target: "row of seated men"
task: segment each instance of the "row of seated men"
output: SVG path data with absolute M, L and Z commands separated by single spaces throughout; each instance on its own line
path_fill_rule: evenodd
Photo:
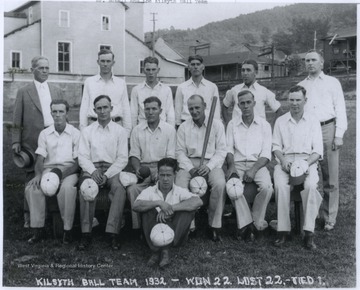
M 231 116 L 224 110 L 222 115 L 227 127 L 226 135 L 220 117 L 220 105 L 218 98 L 204 162 L 200 158 L 212 99 L 219 96 L 216 85 L 206 80 L 202 75 L 205 67 L 201 56 L 189 56 L 189 70 L 192 78 L 179 85 L 176 92 L 174 106 L 170 88 L 157 80 L 159 68 L 157 59 L 149 57 L 144 60 L 145 82 L 133 88 L 129 105 L 125 82 L 111 73 L 115 61 L 112 51 L 99 51 L 97 62 L 101 73 L 86 80 L 80 108 L 80 124 L 81 134 L 78 152 L 78 161 L 83 175 L 90 177 L 100 186 L 110 185 L 110 200 L 120 203 L 120 210 L 110 210 L 106 231 L 111 234 L 111 241 L 114 249 L 119 248 L 118 235 L 121 226 L 122 206 L 126 197 L 124 193 L 117 197 L 120 188 L 124 189 L 117 176 L 128 162 L 127 139 L 130 135 L 130 162 L 136 174 L 140 178 L 140 167 L 150 167 L 151 178 L 142 183 L 127 188 L 127 195 L 133 206 L 141 191 L 156 181 L 157 162 L 162 158 L 176 158 L 180 168 L 176 175 L 175 184 L 186 189 L 190 179 L 196 175 L 206 177 L 210 189 L 209 216 L 209 227 L 212 239 L 220 240 L 221 219 L 225 194 L 224 190 L 225 182 L 234 172 L 245 182 L 256 181 L 260 190 L 251 212 L 245 210 L 244 199 L 240 197 L 233 202 L 237 212 L 239 236 L 250 236 L 253 231 L 262 231 L 267 225 L 264 219 L 269 192 L 272 187 L 265 165 L 271 157 L 271 149 L 279 162 L 274 170 L 276 201 L 281 203 L 278 219 L 279 238 L 274 242 L 278 247 L 284 244 L 290 223 L 288 217 L 288 195 L 281 199 L 289 189 L 287 179 L 292 165 L 297 159 L 306 160 L 309 168 L 302 164 L 302 170 L 306 172 L 305 191 L 318 182 L 314 175 L 317 160 L 322 154 L 319 143 L 309 145 L 303 140 L 309 140 L 308 132 L 318 132 L 306 126 L 321 123 L 326 151 L 324 159 L 338 151 L 342 144 L 342 136 L 346 129 L 346 115 L 340 83 L 335 79 L 322 74 L 323 57 L 317 52 L 309 52 L 306 57 L 306 65 L 310 75 L 315 75 L 302 83 L 308 88 L 317 78 L 324 80 L 324 84 L 316 85 L 325 88 L 323 94 L 336 94 L 328 98 L 314 99 L 316 88 L 310 87 L 311 104 L 306 107 L 315 111 L 302 113 L 307 102 L 305 89 L 297 86 L 289 95 L 290 114 L 283 115 L 288 117 L 288 122 L 277 120 L 272 137 L 271 128 L 265 120 L 265 104 L 280 117 L 281 113 L 280 104 L 273 93 L 256 82 L 257 64 L 253 59 L 243 62 L 241 72 L 244 83 L 236 86 L 227 92 L 223 102 L 225 108 L 234 106 L 233 120 L 229 122 Z M 32 70 L 37 93 L 40 97 L 40 101 L 35 102 L 37 95 L 26 91 L 27 87 L 19 90 L 14 112 L 13 150 L 16 155 L 24 146 L 37 148 L 36 176 L 28 184 L 27 188 L 39 188 L 40 179 L 39 172 L 51 171 L 48 161 L 49 156 L 40 147 L 44 133 L 36 140 L 41 127 L 51 131 L 50 135 L 60 138 L 70 125 L 60 126 L 60 133 L 56 133 L 56 120 L 68 111 L 66 104 L 52 104 L 50 111 L 48 99 L 54 99 L 54 87 L 45 85 L 49 70 L 47 58 L 39 57 L 32 60 Z M 328 161 L 333 165 L 327 177 L 331 179 L 331 184 L 324 184 L 334 192 L 325 191 L 325 230 L 333 230 L 337 213 L 338 187 L 336 178 L 330 178 L 338 171 L 336 158 Z M 80 200 L 83 238 L 78 248 L 83 249 L 90 245 L 94 204 L 85 202 Z M 308 248 L 315 248 L 312 235 L 314 219 L 310 218 L 303 224 L 306 235 L 305 243 Z M 74 175 L 78 170 L 75 152 L 69 168 L 62 170 L 62 185 L 68 176 Z M 323 122 L 318 115 L 316 122 L 312 119 L 314 112 L 335 109 L 335 117 Z M 64 241 L 69 240 L 72 218 L 67 224 L 64 220 Z M 162 138 L 167 134 L 175 136 L 172 147 L 167 148 Z M 140 216 L 133 212 L 133 228 L 140 228 Z M 306 211 L 312 218 L 321 199 L 317 193 L 315 209 Z M 52 111 L 54 105 L 65 107 L 56 117 Z M 33 120 L 38 108 L 43 125 Z M 41 230 L 36 232 L 30 243 L 39 240 Z M 304 204 L 313 204 L 311 198 L 306 202 L 307 194 L 302 194 Z M 324 128 L 336 137 L 325 138 Z M 221 168 L 225 159 L 228 166 L 225 173 Z M 147 150 L 142 147 L 151 144 L 155 149 Z M 239 104 L 239 97 L 251 99 Z M 260 127 L 267 132 L 258 137 Z M 158 96 L 147 102 L 143 102 L 150 96 Z M 31 227 L 41 229 L 31 220 Z M 270 136 L 266 142 L 259 142 L 266 136 Z M 253 117 L 245 117 L 251 110 Z M 27 101 L 29 94 L 34 103 Z M 106 150 L 95 149 L 104 145 Z M 302 97 L 290 99 L 294 94 Z M 102 96 L 96 105 L 94 100 Z M 153 122 L 156 114 L 159 122 Z M 290 128 L 285 130 L 283 122 Z M 322 104 L 331 101 L 336 104 Z M 70 184 L 77 183 L 69 179 Z M 54 126 L 49 127 L 53 120 Z M 323 114 L 325 119 L 329 114 Z
M 55 123 L 41 132 L 39 137 L 34 179 L 29 182 L 25 190 L 25 194 L 30 210 L 30 225 L 36 232 L 29 242 L 34 243 L 43 239 L 45 219 L 45 195 L 40 184 L 43 174 L 55 168 L 61 169 L 61 183 L 57 198 L 64 225 L 63 243 L 71 242 L 71 230 L 74 219 L 78 177 L 78 163 L 82 171 L 81 181 L 90 176 L 99 187 L 108 186 L 111 203 L 105 231 L 111 236 L 112 249 L 120 249 L 119 239 L 126 196 L 126 191 L 133 210 L 132 218 L 133 228 L 138 229 L 141 225 L 140 213 L 142 213 L 144 235 L 152 249 L 150 234 L 154 222 L 170 223 L 175 230 L 174 244 L 185 240 L 193 215 L 188 216 L 185 220 L 173 218 L 176 211 L 194 211 L 203 204 L 198 195 L 188 192 L 190 179 L 196 176 L 204 176 L 209 186 L 208 224 L 212 240 L 217 241 L 221 239 L 222 216 L 226 197 L 226 176 L 236 176 L 245 182 L 255 182 L 259 188 L 251 210 L 243 194 L 231 198 L 236 211 L 238 238 L 246 238 L 264 230 L 267 226 L 265 219 L 266 209 L 273 192 L 271 178 L 266 166 L 271 158 L 271 150 L 280 162 L 275 168 L 274 178 L 278 210 L 278 230 L 281 234 L 274 244 L 280 247 L 285 241 L 286 233 L 290 231 L 290 192 L 289 177 L 292 163 L 298 160 L 305 160 L 305 167 L 301 164 L 302 173 L 305 177 L 304 189 L 301 193 L 303 199 L 304 213 L 305 247 L 314 249 L 313 236 L 315 221 L 322 198 L 317 189 L 317 161 L 323 154 L 320 124 L 305 113 L 306 91 L 302 86 L 290 88 L 289 98 L 290 112 L 277 119 L 272 138 L 271 125 L 262 118 L 254 114 L 255 99 L 252 93 L 245 89 L 238 94 L 238 104 L 243 116 L 230 121 L 226 133 L 221 121 L 213 120 L 203 165 L 200 161 L 208 119 L 205 113 L 206 105 L 201 95 L 192 95 L 187 102 L 191 118 L 183 122 L 176 132 L 175 128 L 160 119 L 162 104 L 158 97 L 149 97 L 143 102 L 146 120 L 135 127 L 131 132 L 129 156 L 126 130 L 111 119 L 112 104 L 107 95 L 98 95 L 93 104 L 98 119 L 80 132 L 66 121 L 69 107 L 65 100 L 56 100 L 51 103 L 51 112 Z M 89 201 L 80 193 L 80 216 L 82 236 L 78 249 L 83 250 L 91 246 L 91 233 L 96 201 Z M 148 167 L 151 173 L 142 183 L 124 187 L 120 180 L 120 173 L 128 163 L 128 155 L 137 177 L 141 178 L 141 167 Z M 175 173 L 176 167 L 162 169 L 160 160 L 172 160 L 176 158 L 180 169 Z M 228 166 L 227 173 L 221 169 L 226 157 Z M 169 261 L 168 248 L 162 256 Z M 181 237 L 177 236 L 177 226 L 181 228 Z

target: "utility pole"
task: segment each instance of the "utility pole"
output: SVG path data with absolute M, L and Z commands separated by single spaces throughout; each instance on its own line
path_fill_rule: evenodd
M 316 42 L 317 40 L 316 35 L 316 31 L 314 31 L 314 50 L 316 50 Z
M 157 20 L 156 18 L 155 20 L 155 15 L 159 13 L 149 13 L 153 15 L 153 19 L 149 21 L 153 21 L 153 25 L 152 40 L 152 55 L 154 58 L 155 54 L 155 23 Z

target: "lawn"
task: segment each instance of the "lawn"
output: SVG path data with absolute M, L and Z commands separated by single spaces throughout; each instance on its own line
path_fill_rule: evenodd
M 172 264 L 163 270 L 147 268 L 146 263 L 150 253 L 145 243 L 131 236 L 129 211 L 126 215 L 127 223 L 122 233 L 123 239 L 122 248 L 116 252 L 112 251 L 103 235 L 103 224 L 94 229 L 94 238 L 91 250 L 79 253 L 76 249 L 80 235 L 75 235 L 75 241 L 66 247 L 59 240 L 52 237 L 51 218 L 47 222 L 48 239 L 42 243 L 31 246 L 26 242 L 30 235 L 29 231 L 23 228 L 22 205 L 22 197 L 24 177 L 22 171 L 16 168 L 11 159 L 10 133 L 5 125 L 3 133 L 4 202 L 3 281 L 3 286 L 18 287 L 53 286 L 67 286 L 130 287 L 179 288 L 183 287 L 232 288 L 283 288 L 356 287 L 356 244 L 355 240 L 356 212 L 356 102 L 348 99 L 347 104 L 349 128 L 344 137 L 344 145 L 341 151 L 340 172 L 340 209 L 335 230 L 331 232 L 323 232 L 321 219 L 317 221 L 315 241 L 318 247 L 314 252 L 303 249 L 300 236 L 294 235 L 283 249 L 274 248 L 275 233 L 269 230 L 266 239 L 261 242 L 249 243 L 233 240 L 232 235 L 237 223 L 233 218 L 224 218 L 223 235 L 223 243 L 215 243 L 206 238 L 206 215 L 203 211 L 197 214 L 197 225 L 200 230 L 196 237 L 188 241 L 184 247 L 172 251 Z M 270 202 L 266 220 L 276 219 L 275 203 Z M 80 233 L 79 222 L 77 218 L 74 227 L 75 232 Z M 99 220 L 103 220 L 102 213 L 98 213 Z

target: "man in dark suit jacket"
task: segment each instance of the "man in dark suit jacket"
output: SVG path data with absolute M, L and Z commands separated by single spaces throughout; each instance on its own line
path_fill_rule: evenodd
M 42 56 L 37 56 L 32 59 L 32 65 L 31 70 L 34 76 L 34 81 L 18 90 L 15 105 L 13 117 L 12 144 L 12 148 L 13 152 L 18 154 L 24 149 L 28 151 L 32 156 L 35 156 L 35 151 L 37 147 L 37 143 L 40 132 L 45 128 L 53 124 L 53 120 L 51 116 L 50 104 L 52 100 L 59 99 L 63 99 L 63 95 L 60 89 L 49 84 L 47 82 L 49 71 L 49 63 L 48 59 Z M 26 182 L 27 182 L 34 177 L 34 161 L 25 168 L 26 174 Z M 24 204 L 25 216 L 25 227 L 29 227 L 28 208 L 26 203 Z

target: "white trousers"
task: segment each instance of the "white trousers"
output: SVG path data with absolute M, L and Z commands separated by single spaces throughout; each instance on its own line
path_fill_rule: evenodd
M 301 196 L 304 216 L 304 221 L 303 230 L 314 232 L 315 226 L 315 222 L 322 200 L 321 196 L 317 189 L 317 186 L 319 179 L 317 168 L 317 164 L 314 164 L 309 167 L 309 173 L 304 182 L 304 190 L 300 192 Z M 283 171 L 280 164 L 275 166 L 274 174 L 275 194 L 277 205 L 277 209 L 278 231 L 291 231 L 290 212 L 290 199 L 291 185 L 289 185 L 289 174 Z
M 271 198 L 273 192 L 273 188 L 270 175 L 268 169 L 265 167 L 261 167 L 255 175 L 254 180 L 258 187 L 258 192 L 255 197 L 252 208 L 251 210 L 244 195 L 236 200 L 232 200 L 232 203 L 236 211 L 237 226 L 240 229 L 249 224 L 254 222 L 255 227 L 259 230 L 264 230 L 267 226 L 267 222 L 265 221 L 265 217 L 267 206 Z M 246 170 L 250 169 L 254 164 L 254 162 L 236 162 L 235 166 L 241 181 Z
M 73 225 L 74 218 L 76 205 L 76 198 L 77 190 L 76 186 L 78 179 L 78 174 L 73 174 L 66 177 L 62 180 L 60 189 L 57 195 L 57 199 L 60 212 L 63 222 L 64 226 L 64 230 L 71 230 Z M 40 188 L 32 186 L 26 186 L 25 191 L 25 196 L 27 201 L 29 205 L 30 213 L 30 224 L 31 228 L 39 228 L 44 227 L 45 223 L 46 211 L 46 197 Z M 50 171 L 51 170 L 45 170 L 43 173 Z

